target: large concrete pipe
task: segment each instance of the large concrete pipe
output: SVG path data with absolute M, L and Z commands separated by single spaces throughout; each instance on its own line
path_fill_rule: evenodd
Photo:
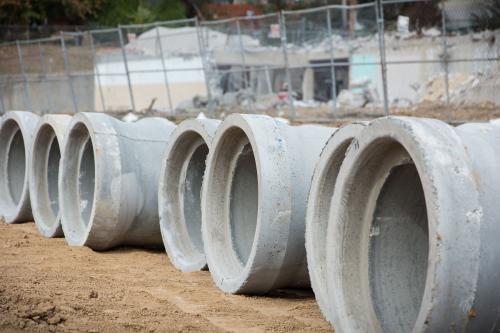
M 329 315 L 328 306 L 328 298 L 326 290 L 326 233 L 331 202 L 338 173 L 347 151 L 351 143 L 366 125 L 367 123 L 360 122 L 347 125 L 340 128 L 331 136 L 321 153 L 320 158 L 315 168 L 308 197 L 308 203 L 306 217 L 306 245 L 307 259 L 310 279 L 316 298 L 325 317 Z
M 500 215 L 498 190 L 500 186 L 500 127 L 489 124 L 470 124 L 455 128 L 437 120 L 395 117 L 376 120 L 364 129 L 349 150 L 339 172 L 332 201 L 325 249 L 327 271 L 325 282 L 329 304 L 323 310 L 328 313 L 337 332 L 497 332 L 500 315 L 500 246 L 497 238 L 500 233 Z
M 205 119 L 184 120 L 172 133 L 163 157 L 158 196 L 161 233 L 165 248 L 173 265 L 181 271 L 189 272 L 207 268 L 201 232 L 201 190 L 206 160 L 214 134 L 220 121 Z
M 61 151 L 61 147 L 66 130 L 71 120 L 71 116 L 65 115 L 44 115 L 40 119 L 34 131 L 32 145 L 30 162 L 29 183 L 32 210 L 34 219 L 38 230 L 45 237 L 62 237 L 63 235 L 60 219 L 59 203 L 58 180 Z
M 335 129 L 318 126 L 291 126 L 267 116 L 247 115 L 231 115 L 225 119 L 216 132 L 208 157 L 202 192 L 202 234 L 207 262 L 214 281 L 219 288 L 230 293 L 262 294 L 276 288 L 309 286 L 305 248 L 305 213 L 307 196 L 314 167 L 327 140 Z
M 10 111 L 5 114 L 0 125 L 0 190 L 2 194 L 0 197 L 0 214 L 5 223 L 29 222 L 33 220 L 29 192 L 28 178 L 30 153 L 32 137 L 34 129 L 40 117 L 30 112 L 20 111 Z
M 73 118 L 66 133 L 59 177 L 60 204 L 62 225 L 66 240 L 71 245 L 84 245 L 96 250 L 104 250 L 120 245 L 148 247 L 162 247 L 162 242 L 158 217 L 157 192 L 162 153 L 175 126 L 164 118 L 146 118 L 133 123 L 125 123 L 104 114 L 94 113 L 80 113 Z

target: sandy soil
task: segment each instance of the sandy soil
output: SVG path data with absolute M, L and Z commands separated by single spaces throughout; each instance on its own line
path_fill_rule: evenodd
M 33 223 L 17 225 L 0 224 L 0 332 L 189 332 L 193 331 L 216 332 L 286 332 L 290 331 L 331 332 L 330 326 L 322 317 L 311 291 L 282 290 L 263 297 L 226 295 L 214 287 L 208 271 L 185 274 L 178 271 L 170 264 L 166 253 L 139 249 L 123 248 L 101 253 L 85 248 L 68 247 L 63 239 L 45 239 L 39 236 Z

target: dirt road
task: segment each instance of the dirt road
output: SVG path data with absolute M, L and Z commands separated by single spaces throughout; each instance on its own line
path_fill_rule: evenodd
M 0 332 L 190 332 L 194 331 L 215 332 L 286 332 L 291 331 L 330 332 L 331 328 L 321 315 L 312 293 L 308 291 L 279 291 L 265 297 L 252 297 L 222 294 L 213 284 L 209 272 L 181 273 L 172 266 L 164 252 L 155 252 L 138 249 L 123 248 L 103 253 L 95 252 L 87 248 L 71 248 L 61 239 L 45 239 L 39 236 L 33 223 L 18 225 L 0 224 Z

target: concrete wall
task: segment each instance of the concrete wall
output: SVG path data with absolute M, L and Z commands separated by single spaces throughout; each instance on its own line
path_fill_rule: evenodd
M 184 58 L 165 58 L 165 66 L 167 70 L 166 79 L 163 70 L 163 65 L 160 58 L 130 59 L 128 65 L 136 110 L 143 110 L 149 107 L 155 99 L 153 108 L 165 111 L 169 110 L 169 104 L 166 83 L 167 81 L 170 94 L 172 107 L 176 107 L 181 102 L 192 99 L 195 95 L 206 95 L 205 77 L 200 57 Z M 127 78 L 122 60 L 118 58 L 99 62 L 96 68 L 100 76 L 96 81 L 96 110 L 104 110 L 101 100 L 101 94 L 99 88 L 99 81 L 106 110 L 123 110 L 132 109 Z
M 75 109 L 72 98 L 71 86 L 65 77 L 61 76 L 48 78 L 36 75 L 27 75 L 26 91 L 24 82 L 20 77 L 15 80 L 4 82 L 2 86 L 2 91 L 3 107 L 7 110 L 29 110 L 28 96 L 34 111 L 44 113 L 73 113 Z M 76 98 L 76 105 L 79 111 L 94 111 L 94 79 L 92 75 L 86 75 L 72 78 L 72 83 Z

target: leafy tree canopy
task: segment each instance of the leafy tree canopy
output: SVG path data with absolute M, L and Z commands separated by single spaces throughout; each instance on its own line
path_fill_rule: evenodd
M 101 26 L 115 26 L 119 24 L 138 24 L 177 19 L 181 19 L 186 17 L 186 10 L 182 1 L 176 0 L 140 1 L 142 0 L 117 0 L 113 1 L 107 0 L 95 15 L 94 21 Z
M 182 0 L 0 0 L 0 24 L 5 25 L 57 24 L 80 25 L 90 24 L 104 26 L 115 26 L 119 24 L 146 23 L 161 20 L 177 19 L 186 17 L 186 10 Z
M 47 23 L 54 24 L 82 24 L 90 17 L 95 14 L 97 9 L 102 6 L 104 0 L 0 0 L 0 24 L 24 25 L 31 24 L 43 24 Z

